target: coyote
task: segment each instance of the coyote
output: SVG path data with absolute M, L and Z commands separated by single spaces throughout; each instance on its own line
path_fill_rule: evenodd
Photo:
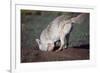
M 43 51 L 52 51 L 53 50 L 55 45 L 53 44 L 57 41 L 60 40 L 60 44 L 61 42 L 59 49 L 55 50 L 58 51 L 59 51 L 65 48 L 63 47 L 66 46 L 65 41 L 66 37 L 65 39 L 65 36 L 68 35 L 72 27 L 73 22 L 74 23 L 78 23 L 82 21 L 84 16 L 85 16 L 84 12 L 83 14 L 80 14 L 75 17 L 71 18 L 70 19 L 66 18 L 66 15 L 62 15 L 55 18 L 47 27 L 48 28 L 46 28 L 41 32 L 40 39 L 36 39 L 36 41 L 38 44 L 40 50 Z

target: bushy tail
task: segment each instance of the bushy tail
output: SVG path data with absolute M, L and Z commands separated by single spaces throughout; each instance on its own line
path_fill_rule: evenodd
M 81 23 L 85 20 L 88 15 L 85 13 L 81 14 L 80 14 L 75 17 L 71 18 L 72 23 L 76 23 L 80 24 Z

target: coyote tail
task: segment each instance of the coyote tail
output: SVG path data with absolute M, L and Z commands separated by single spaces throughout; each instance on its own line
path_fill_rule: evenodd
M 87 15 L 88 14 L 83 14 L 85 13 L 81 14 L 80 14 L 75 17 L 71 18 L 72 23 L 78 23 L 79 24 L 84 21 Z

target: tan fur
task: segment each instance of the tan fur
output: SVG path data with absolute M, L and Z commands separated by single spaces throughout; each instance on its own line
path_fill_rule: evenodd
M 45 51 L 52 51 L 54 48 L 54 42 L 57 42 L 55 41 L 60 40 L 61 44 L 59 49 L 56 51 L 60 51 L 62 48 L 63 50 L 63 48 L 65 44 L 65 37 L 70 31 L 72 26 L 72 22 L 73 23 L 79 22 L 83 20 L 84 14 L 81 14 L 77 16 L 69 19 L 67 19 L 66 15 L 62 15 L 54 19 L 47 27 L 48 28 L 46 28 L 42 31 L 40 36 L 40 40 L 38 39 L 35 40 L 38 42 L 39 48 L 40 50 Z

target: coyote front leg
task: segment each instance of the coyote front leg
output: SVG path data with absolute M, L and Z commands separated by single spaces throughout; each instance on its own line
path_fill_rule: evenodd
M 47 51 L 53 51 L 54 47 L 54 43 L 48 43 L 48 47 Z
M 59 49 L 55 51 L 57 52 L 63 49 L 65 42 L 64 43 L 65 36 L 63 34 L 60 38 L 60 40 L 61 44 Z

